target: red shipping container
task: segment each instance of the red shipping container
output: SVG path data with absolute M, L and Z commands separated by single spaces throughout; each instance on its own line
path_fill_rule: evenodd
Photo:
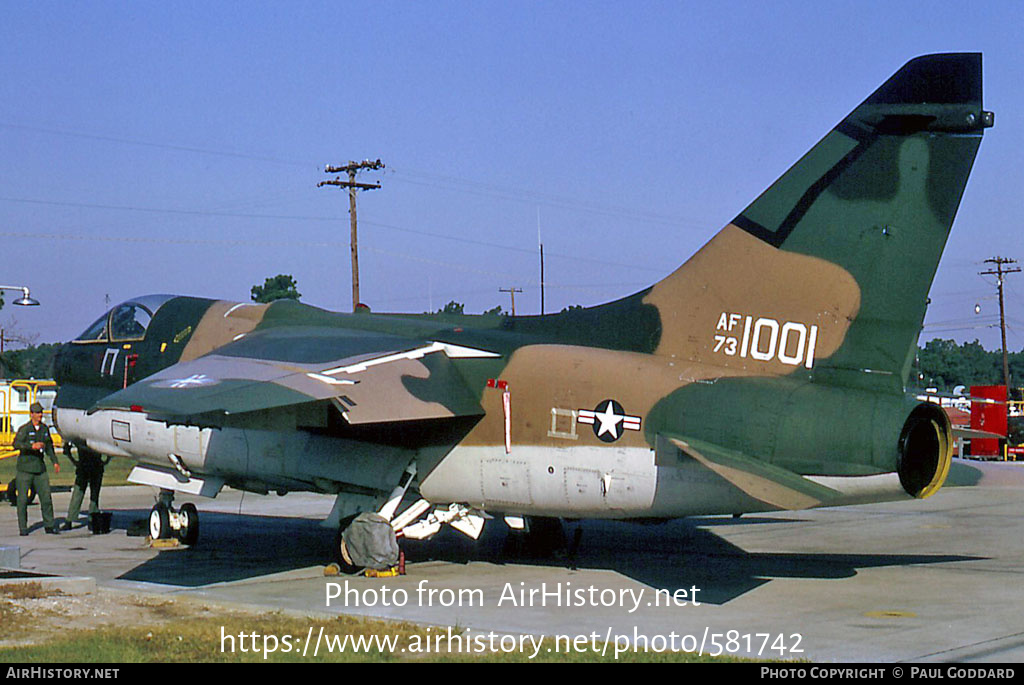
M 1007 398 L 1006 385 L 987 385 L 985 386 L 971 386 L 970 391 L 971 397 L 983 398 L 993 400 L 993 402 L 971 401 L 971 429 L 1007 436 L 1008 425 L 1006 400 Z M 971 456 L 992 457 L 1002 457 L 1002 446 L 1004 440 L 992 438 L 971 438 Z

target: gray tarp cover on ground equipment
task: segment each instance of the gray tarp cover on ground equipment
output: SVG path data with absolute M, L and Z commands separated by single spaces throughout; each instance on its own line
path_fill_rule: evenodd
M 399 559 L 399 550 L 394 532 L 390 524 L 384 517 L 372 512 L 365 512 L 358 515 L 343 533 L 342 537 L 353 565 L 379 570 L 387 569 L 397 564 Z

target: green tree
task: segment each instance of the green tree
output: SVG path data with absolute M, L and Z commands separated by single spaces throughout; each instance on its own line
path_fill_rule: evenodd
M 957 385 L 985 385 L 1002 383 L 1001 353 L 997 351 L 986 351 L 978 340 L 960 345 L 953 340 L 934 339 L 918 350 L 916 372 L 920 374 L 920 384 L 945 390 L 950 390 Z
M 21 349 L 5 351 L 0 357 L 0 367 L 3 377 L 10 379 L 31 378 L 51 378 L 53 374 L 53 360 L 62 343 L 50 343 L 52 344 L 30 345 Z
M 297 290 L 297 283 L 291 275 L 280 274 L 271 278 L 266 278 L 263 285 L 254 285 L 251 290 L 251 298 L 254 302 L 267 303 L 281 299 L 288 299 L 299 300 L 301 295 Z
M 448 315 L 464 315 L 464 304 L 452 300 L 443 307 L 435 312 L 435 314 Z
M 504 315 L 501 304 L 491 309 L 483 311 L 483 316 L 494 315 Z

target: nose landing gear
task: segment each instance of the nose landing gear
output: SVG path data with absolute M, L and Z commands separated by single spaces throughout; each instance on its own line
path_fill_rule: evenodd
M 197 543 L 199 534 L 199 518 L 196 506 L 190 502 L 184 504 L 178 511 L 172 507 L 173 492 L 161 491 L 159 500 L 151 511 L 149 519 L 150 537 L 154 540 L 160 539 L 177 538 L 183 544 L 191 546 Z

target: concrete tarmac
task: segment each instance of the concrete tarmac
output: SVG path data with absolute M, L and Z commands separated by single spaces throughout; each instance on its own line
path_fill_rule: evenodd
M 558 644 L 580 650 L 627 644 L 719 651 L 764 659 L 787 658 L 848 662 L 1024 662 L 1024 465 L 956 464 L 951 480 L 967 487 L 947 487 L 928 500 L 748 516 L 695 518 L 654 525 L 594 521 L 566 525 L 570 542 L 582 530 L 575 556 L 557 561 L 524 557 L 500 520 L 490 522 L 476 544 L 450 528 L 428 542 L 407 541 L 408 575 L 399 578 L 323 577 L 323 565 L 330 560 L 334 534 L 318 524 L 331 508 L 331 497 L 298 493 L 283 497 L 224 492 L 215 500 L 177 496 L 175 506 L 194 500 L 200 509 L 201 539 L 194 548 L 153 549 L 127 531 L 147 518 L 155 492 L 146 486 L 104 488 L 102 506 L 113 513 L 112 533 L 94 536 L 84 527 L 52 537 L 42 531 L 38 504 L 30 508 L 31 536 L 18 537 L 15 507 L 0 506 L 0 545 L 20 547 L 23 570 L 95 579 L 102 588 L 200 597 L 211 601 L 316 615 L 357 614 L 488 633 L 560 636 Z M 53 497 L 58 521 L 66 510 L 70 494 L 58 492 Z

